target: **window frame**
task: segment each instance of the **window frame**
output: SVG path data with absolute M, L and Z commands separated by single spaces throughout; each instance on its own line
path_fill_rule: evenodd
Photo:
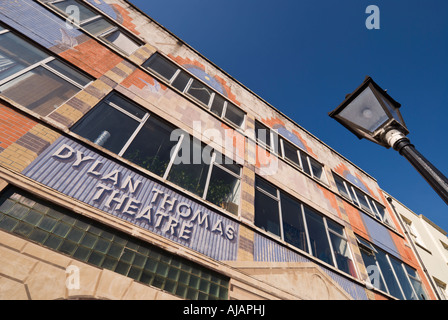
M 226 97 L 217 91 L 201 79 L 200 79 L 184 68 L 171 60 L 163 54 L 158 51 L 151 55 L 142 65 L 143 68 L 163 79 L 174 89 L 191 99 L 211 113 L 227 123 L 239 129 L 244 130 L 247 119 L 247 113 L 237 106 Z M 151 59 L 156 59 L 160 58 L 165 62 L 169 64 L 177 69 L 169 80 L 164 76 L 147 65 Z M 207 88 L 212 92 L 209 99 L 208 103 L 206 104 L 188 92 L 195 81 Z M 241 124 L 239 125 L 226 117 L 229 104 L 233 106 L 244 115 Z M 224 100 L 223 108 L 219 115 L 211 110 L 212 105 L 216 96 L 218 96 Z M 186 74 L 189 78 L 182 90 L 181 90 L 174 86 L 174 83 L 182 73 Z
M 273 129 L 270 128 L 264 124 L 260 121 L 256 120 L 255 123 L 255 138 L 259 146 L 260 146 L 266 149 L 270 152 L 276 155 L 292 166 L 301 170 L 302 172 L 320 182 L 328 186 L 328 180 L 324 165 L 316 159 L 287 139 L 285 138 Z M 297 163 L 290 159 L 286 155 L 284 143 L 285 143 L 294 148 L 297 154 Z M 269 131 L 269 145 L 259 138 L 258 130 L 263 129 Z M 316 173 L 315 174 L 312 164 L 313 163 L 322 168 L 322 174 L 320 178 Z M 277 147 L 275 144 L 275 138 L 277 138 Z M 307 162 L 304 165 L 304 159 Z
M 278 210 L 279 231 L 280 235 L 279 236 L 257 225 L 254 225 L 258 228 L 289 245 L 312 256 L 316 259 L 333 267 L 344 273 L 356 278 L 359 273 L 356 266 L 352 249 L 346 233 L 345 227 L 333 220 L 330 220 L 329 218 L 290 195 L 263 178 L 256 176 L 255 187 L 255 198 L 257 195 L 257 191 L 262 192 L 264 195 L 269 197 L 277 202 Z M 303 222 L 303 226 L 306 239 L 307 249 L 306 251 L 290 243 L 285 240 L 283 220 L 282 201 L 282 194 L 300 204 L 300 212 L 298 212 Z M 333 261 L 332 265 L 314 256 L 309 233 L 309 229 L 305 211 L 308 210 L 322 218 L 325 230 L 326 239 L 331 252 L 331 256 Z M 329 233 L 333 234 L 346 241 L 349 257 L 353 264 L 354 275 L 349 274 L 339 268 L 335 252 L 331 238 Z M 276 192 L 275 196 L 258 185 L 257 186 L 257 181 L 262 181 L 263 184 L 266 184 L 273 188 Z M 342 235 L 331 229 L 328 225 L 328 221 L 340 227 L 344 235 Z M 258 215 L 256 211 L 254 215 Z
M 125 153 L 151 117 L 153 117 L 157 120 L 167 124 L 175 130 L 178 130 L 178 128 L 162 118 L 151 112 L 143 108 L 138 104 L 134 102 L 127 97 L 117 91 L 113 91 L 94 106 L 92 109 L 69 129 L 75 134 L 87 140 L 82 134 L 74 132 L 72 130 L 85 119 L 89 116 L 90 112 L 94 111 L 97 106 L 104 104 L 120 112 L 124 115 L 129 117 L 139 123 L 134 131 L 123 145 L 118 153 L 116 153 L 106 148 L 105 149 L 121 157 L 123 157 Z M 233 215 L 238 215 L 241 207 L 241 198 L 242 166 L 215 149 L 211 147 L 211 161 L 208 165 L 206 181 L 202 195 L 198 195 L 202 199 L 213 204 L 214 203 L 206 199 L 210 184 L 210 180 L 214 166 L 235 178 L 239 179 L 238 212 L 234 213 L 226 209 L 222 209 Z M 138 164 L 128 160 L 133 163 L 139 168 L 143 170 L 148 171 L 158 176 L 164 180 L 169 181 L 168 177 L 173 167 L 175 161 L 178 155 L 184 139 L 191 139 L 190 143 L 193 143 L 193 137 L 186 132 L 182 130 L 178 140 L 173 147 L 170 159 L 164 172 L 161 176 L 148 169 L 144 168 Z M 142 110 L 145 114 L 140 118 L 132 114 L 113 102 L 111 97 L 115 95 L 117 96 Z M 228 159 L 239 168 L 239 174 L 237 174 L 223 165 L 216 161 L 218 153 L 225 159 Z M 206 144 L 201 141 L 200 140 L 201 146 L 207 146 Z M 91 141 L 91 143 L 100 147 L 100 146 Z
M 338 174 L 333 171 L 333 176 L 338 194 L 342 196 L 345 199 L 349 201 L 364 212 L 384 224 L 394 229 L 396 229 L 389 214 L 385 207 L 376 200 L 371 197 L 358 187 L 349 182 Z M 369 207 L 370 208 L 366 208 L 361 203 L 358 197 L 358 194 L 363 196 Z M 346 190 L 346 194 L 342 193 L 339 189 L 337 180 L 342 183 Z M 377 206 L 380 206 L 383 210 L 385 216 L 381 215 L 380 211 Z M 349 197 L 346 196 L 349 195 Z
M 357 235 L 356 236 L 357 241 L 359 249 L 368 253 L 374 255 L 378 272 L 379 272 L 386 289 L 386 294 L 392 295 L 390 291 L 382 270 L 376 258 L 375 254 L 378 254 L 378 250 L 380 250 L 385 256 L 389 267 L 394 277 L 399 289 L 402 296 L 407 301 L 406 294 L 403 289 L 403 285 L 397 275 L 397 271 L 391 259 L 394 259 L 397 264 L 401 267 L 403 272 L 406 277 L 407 282 L 410 286 L 412 290 L 411 295 L 417 297 L 417 300 L 422 300 L 418 296 L 411 280 L 411 278 L 420 283 L 424 291 L 426 297 L 427 299 L 427 293 L 424 286 L 422 281 L 418 275 L 417 271 L 404 263 L 404 262 L 392 256 L 387 252 L 380 249 L 377 250 L 373 244 Z M 407 268 L 414 270 L 418 278 L 414 277 L 408 273 Z M 378 291 L 384 291 L 376 287 L 375 287 Z M 363 258 L 363 264 L 365 264 Z
M 79 24 L 74 21 L 70 21 L 73 25 L 82 30 L 91 36 L 104 42 L 111 46 L 126 56 L 130 56 L 136 52 L 139 48 L 143 46 L 143 42 L 130 32 L 126 30 L 124 26 L 118 24 L 103 13 L 99 11 L 96 7 L 87 2 L 80 0 L 74 0 L 82 6 L 93 12 L 93 13 L 97 15 L 87 19 L 79 22 Z M 106 38 L 110 35 L 116 31 L 120 31 L 124 35 L 132 42 L 136 45 L 137 48 L 131 52 L 127 52 Z M 90 23 L 101 19 L 104 20 L 112 26 L 111 28 L 103 31 L 97 34 L 92 33 L 84 26 Z M 60 15 L 64 16 L 64 18 L 69 18 L 70 16 L 66 14 L 67 13 L 62 10 L 53 4 L 58 3 L 66 1 L 67 0 L 37 0 L 45 6 Z
M 33 42 L 25 38 L 20 34 L 9 28 L 0 24 L 3 29 L 0 32 L 0 36 L 4 34 L 10 33 L 16 37 L 24 41 L 28 44 L 36 48 L 44 53 L 48 55 L 48 57 L 25 68 L 11 75 L 0 81 L 0 87 L 10 82 L 31 71 L 41 67 L 55 75 L 63 80 L 76 87 L 81 91 L 90 85 L 94 80 L 94 78 L 83 71 L 72 65 L 68 63 L 64 60 L 49 53 L 44 49 L 37 45 Z M 85 77 L 91 80 L 84 85 L 79 83 L 48 65 L 50 63 L 54 61 L 58 61 L 71 69 Z M 44 115 L 44 117 L 48 117 L 60 107 L 75 96 L 76 94 L 66 100 L 48 114 Z M 38 113 L 24 106 L 28 110 L 38 114 Z

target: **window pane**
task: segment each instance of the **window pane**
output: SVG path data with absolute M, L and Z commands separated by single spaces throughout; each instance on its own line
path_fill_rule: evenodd
M 328 233 L 330 234 L 330 238 L 335 256 L 337 265 L 339 270 L 346 272 L 356 278 L 356 274 L 354 264 L 351 258 L 351 254 L 350 253 L 348 244 L 344 237 L 344 232 L 342 227 L 328 220 L 327 221 L 328 226 L 333 232 Z
M 143 66 L 150 69 L 154 71 L 163 77 L 167 80 L 170 80 L 174 75 L 178 68 L 177 66 L 158 54 L 154 54 L 151 58 L 144 63 Z
M 91 79 L 60 61 L 55 59 L 50 62 L 46 63 L 46 65 L 51 67 L 53 69 L 69 78 L 84 87 L 85 86 L 92 81 L 91 80 Z
M 285 158 L 286 158 L 294 163 L 299 166 L 300 166 L 300 163 L 298 157 L 298 151 L 296 147 L 295 147 L 290 143 L 284 140 L 283 139 L 284 154 Z
M 171 151 L 176 145 L 178 141 L 170 141 L 170 136 L 174 128 L 151 116 L 140 131 L 124 154 L 123 157 L 140 166 L 160 176 L 163 176 L 169 163 Z
M 177 89 L 182 92 L 184 92 L 186 86 L 191 78 L 188 74 L 182 71 L 181 71 L 172 83 L 173 86 Z
M 220 165 L 239 176 L 241 173 L 241 166 L 231 159 L 223 155 L 219 152 L 215 151 L 216 157 L 214 162 Z
M 368 251 L 361 247 L 360 250 L 364 264 L 368 273 L 371 284 L 376 288 L 385 292 L 387 292 L 387 290 L 384 284 L 384 281 L 381 275 L 381 273 L 378 267 L 377 262 L 375 255 L 372 251 Z
M 258 122 L 256 122 L 255 125 L 255 132 L 257 140 L 262 143 L 268 147 L 271 147 L 270 130 L 266 127 Z
M 106 20 L 102 18 L 100 18 L 93 21 L 87 23 L 82 26 L 82 27 L 95 36 L 100 35 L 109 30 L 115 27 Z
M 279 214 L 278 201 L 275 200 L 261 192 L 257 190 L 255 196 L 255 225 L 261 228 L 266 231 L 273 233 L 275 235 L 280 236 L 280 229 Z
M 376 256 L 386 283 L 390 294 L 395 297 L 399 299 L 404 299 L 396 279 L 393 273 L 392 268 L 389 262 L 388 261 L 385 253 L 381 251 L 376 252 Z
M 354 188 L 356 195 L 361 206 L 361 207 L 369 212 L 371 212 L 371 210 L 364 194 L 359 191 L 355 188 Z
M 320 180 L 324 180 L 324 173 L 322 165 L 313 159 L 310 159 L 311 166 L 313 174 L 314 177 Z
M 214 113 L 220 117 L 222 116 L 223 109 L 225 101 L 225 99 L 220 96 L 221 95 L 215 94 L 210 110 Z
M 308 251 L 307 241 L 306 236 L 302 215 L 301 204 L 297 201 L 282 193 L 281 194 L 281 205 L 284 239 L 285 241 L 304 251 Z
M 67 7 L 72 6 L 76 6 L 79 10 L 79 15 L 80 22 L 94 17 L 98 15 L 98 14 L 81 4 L 77 1 L 73 0 L 66 0 L 60 2 L 52 3 L 52 5 L 59 9 L 63 13 L 68 16 L 68 15 L 72 13 L 72 11 L 71 10 L 67 10 Z
M 347 192 L 347 190 L 344 184 L 343 180 L 338 177 L 334 175 L 333 174 L 335 182 L 339 192 L 341 195 L 349 199 L 351 199 L 350 195 Z
M 97 144 L 113 152 L 118 154 L 134 132 L 140 123 L 116 109 L 103 102 L 97 106 L 72 128 L 72 131 Z
M 319 259 L 332 265 L 334 265 L 330 247 L 325 227 L 323 220 L 323 217 L 315 213 L 308 208 L 304 206 L 305 210 L 306 222 L 307 224 L 309 235 L 312 254 Z
M 427 300 L 428 298 L 417 273 L 416 270 L 413 269 L 406 265 L 405 266 L 406 270 L 409 275 L 409 278 L 417 295 L 417 298 L 421 300 Z
M 104 37 L 106 40 L 110 42 L 123 51 L 128 55 L 130 55 L 134 52 L 139 48 L 138 44 L 132 40 L 121 31 L 117 30 Z
M 19 37 L 10 32 L 8 32 L 0 35 L 0 81 L 24 69 L 49 57 L 46 53 L 36 48 Z
M 107 102 L 119 107 L 120 108 L 126 111 L 132 115 L 142 120 L 147 113 L 147 112 L 129 100 L 117 94 L 113 94 L 107 97 Z
M 240 191 L 240 179 L 228 173 L 214 165 L 212 172 L 207 193 L 206 200 L 207 200 L 235 214 L 239 213 L 238 212 L 239 201 Z
M 308 162 L 308 158 L 304 153 L 300 152 L 300 156 L 302 164 L 302 168 L 307 174 L 311 175 L 310 167 Z
M 70 83 L 42 67 L 37 67 L 0 87 L 0 93 L 29 109 L 34 111 L 42 116 L 46 116 L 72 97 L 81 90 L 79 88 Z
M 410 283 L 406 274 L 402 266 L 402 263 L 398 261 L 394 258 L 390 257 L 391 262 L 395 271 L 395 273 L 400 283 L 402 289 L 406 297 L 406 299 L 411 300 L 418 300 L 418 298 L 414 293 Z
M 257 177 L 256 178 L 256 187 L 260 188 L 274 196 L 276 199 L 277 197 L 277 190 L 275 187 L 261 179 Z
M 168 176 L 168 180 L 190 191 L 199 196 L 203 196 L 210 163 L 211 161 L 211 156 L 206 154 L 207 152 L 203 152 L 204 148 L 198 140 L 194 139 L 184 138 L 180 147 L 178 154 L 177 154 L 172 167 Z
M 209 103 L 212 92 L 212 90 L 207 87 L 207 86 L 196 80 L 193 80 L 193 81 L 187 92 L 195 98 L 206 105 Z
M 228 102 L 227 105 L 225 116 L 225 118 L 233 123 L 238 126 L 241 127 L 244 121 L 244 116 L 245 116 L 244 112 L 237 107 L 232 104 Z

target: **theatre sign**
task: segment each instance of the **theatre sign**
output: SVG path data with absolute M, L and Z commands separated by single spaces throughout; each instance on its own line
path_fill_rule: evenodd
M 23 173 L 28 177 L 60 192 L 126 221 L 174 241 L 217 260 L 236 260 L 239 224 L 221 213 L 213 211 L 192 198 L 182 195 L 171 188 L 142 175 L 67 138 L 62 137 L 37 158 Z

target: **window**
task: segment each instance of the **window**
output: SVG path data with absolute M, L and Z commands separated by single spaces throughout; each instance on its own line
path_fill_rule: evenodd
M 416 229 L 411 221 L 403 216 L 401 216 L 406 228 L 414 243 L 418 244 L 421 246 L 425 247 Z
M 139 42 L 116 25 L 112 23 L 87 5 L 75 0 L 42 0 L 70 19 L 74 18 L 68 14 L 72 12 L 68 6 L 76 6 L 79 10 L 79 21 L 72 21 L 77 25 L 87 31 L 91 34 L 104 40 L 127 55 L 131 55 L 135 51 L 142 45 Z
M 343 228 L 334 222 L 329 220 L 259 177 L 256 177 L 255 208 L 255 225 L 260 228 L 280 238 L 290 244 L 337 268 L 342 271 L 356 277 L 356 273 L 348 244 Z
M 441 300 L 448 300 L 447 296 L 446 285 L 446 284 L 441 281 L 437 279 L 433 279 L 436 281 L 435 282 L 439 296 Z
M 234 214 L 238 213 L 240 198 L 241 166 L 196 139 L 192 139 L 189 135 L 154 115 L 151 115 L 134 103 L 117 93 L 113 93 L 101 102 L 93 109 L 71 129 L 75 133 L 158 175 Z
M 358 242 L 363 260 L 368 273 L 373 286 L 399 299 L 414 300 L 423 300 L 427 299 L 427 295 L 424 289 L 421 281 L 416 271 L 407 265 L 406 265 L 394 257 L 377 248 L 368 242 L 358 237 Z
M 84 88 L 91 82 L 91 78 L 49 55 L 6 29 L 0 30 L 0 93 L 4 96 L 29 109 L 43 116 L 48 115 Z
M 266 148 L 273 153 L 284 159 L 293 166 L 301 168 L 305 173 L 322 182 L 327 183 L 323 165 L 282 137 L 281 137 L 274 131 L 257 121 L 255 123 L 255 131 L 257 142 L 262 146 Z
M 394 226 L 386 211 L 385 207 L 380 204 L 365 194 L 359 189 L 335 174 L 333 174 L 337 189 L 342 196 L 374 217 L 378 220 L 392 227 Z
M 45 247 L 98 267 L 110 270 L 123 275 L 143 284 L 153 286 L 182 298 L 195 300 L 214 299 L 228 299 L 229 279 L 226 277 L 166 251 L 84 217 L 30 195 L 16 188 L 8 188 L 0 197 L 0 229 L 37 243 Z
M 187 95 L 221 118 L 230 122 L 239 127 L 243 126 L 245 118 L 245 113 L 240 109 L 206 84 L 180 68 L 178 66 L 161 55 L 157 53 L 150 57 L 142 66 L 156 73 L 170 83 L 174 88 Z

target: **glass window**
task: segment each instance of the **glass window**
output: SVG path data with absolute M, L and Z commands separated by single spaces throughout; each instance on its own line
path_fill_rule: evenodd
M 257 140 L 263 144 L 268 147 L 271 147 L 271 144 L 270 131 L 267 127 L 263 125 L 258 122 L 256 122 L 255 125 L 255 131 Z
M 304 208 L 310 241 L 311 249 L 311 254 L 319 259 L 332 265 L 334 265 L 330 246 L 327 235 L 326 229 L 324 224 L 323 217 L 313 212 L 308 208 L 306 207 Z
M 0 34 L 0 81 L 6 79 L 6 78 L 15 74 L 24 69 L 40 62 L 50 57 L 49 55 L 35 47 L 19 37 L 10 32 Z
M 188 93 L 199 101 L 208 106 L 212 94 L 212 90 L 210 89 L 204 84 L 196 80 L 193 80 L 192 84 L 190 86 L 187 91 L 187 93 Z
M 304 153 L 300 152 L 300 156 L 302 165 L 302 169 L 309 175 L 311 175 L 311 172 L 310 167 L 308 162 L 308 158 Z
M 215 94 L 213 101 L 211 105 L 210 111 L 214 113 L 218 116 L 220 117 L 222 116 L 225 100 L 224 98 L 217 94 Z
M 127 36 L 120 30 L 116 30 L 104 36 L 105 39 L 112 44 L 123 51 L 128 55 L 130 55 L 133 53 L 140 47 L 139 44 L 132 40 Z
M 215 165 L 213 166 L 206 197 L 206 201 L 207 200 L 223 208 L 232 213 L 237 214 L 238 212 L 239 201 L 240 191 L 240 180 L 239 178 Z
M 277 236 L 281 237 L 280 228 L 280 223 L 278 201 L 267 195 L 261 191 L 257 189 L 255 196 L 255 209 L 256 213 L 255 218 L 255 225 Z
M 191 76 L 186 73 L 187 72 L 181 71 L 176 77 L 172 83 L 173 87 L 174 87 L 180 91 L 183 93 L 187 85 L 191 78 Z
M 401 288 L 407 300 L 418 300 L 418 298 L 415 294 L 405 271 L 403 268 L 402 263 L 390 256 L 390 260 L 392 265 L 395 272 L 395 274 L 401 286 Z
M 245 115 L 244 112 L 231 103 L 227 102 L 226 112 L 225 113 L 224 118 L 230 121 L 236 125 L 240 127 L 243 125 Z
M 205 147 L 201 142 L 196 139 L 192 139 L 185 137 L 182 142 L 171 169 L 168 175 L 167 179 L 185 189 L 199 196 L 203 197 L 211 160 L 211 155 L 204 151 Z
M 67 0 L 63 1 L 45 1 L 59 10 L 59 12 L 72 19 L 72 10 L 68 10 L 69 6 L 75 6 L 78 8 L 80 16 L 79 21 L 75 21 L 79 26 L 95 36 L 101 37 L 104 40 L 122 51 L 128 55 L 132 54 L 140 45 L 137 41 L 120 30 L 118 26 L 104 18 L 102 15 L 81 2 L 73 0 Z
M 70 130 L 97 144 L 115 153 L 119 154 L 132 135 L 140 124 L 140 122 L 130 117 L 107 103 L 107 101 L 103 101 L 91 111 L 79 122 Z
M 423 287 L 422 283 L 415 269 L 413 269 L 410 267 L 406 265 L 404 265 L 406 269 L 406 271 L 408 275 L 415 292 L 416 296 L 416 299 L 423 300 L 427 300 L 428 298 L 426 292 Z
M 363 209 L 369 212 L 372 212 L 368 203 L 367 200 L 366 196 L 360 191 L 355 188 L 354 187 L 354 191 L 358 200 L 360 204 Z
M 379 250 L 376 254 L 380 268 L 385 280 L 388 290 L 391 295 L 396 297 L 399 299 L 404 299 L 396 277 L 395 276 L 392 267 L 389 262 L 387 257 L 386 254 Z
M 163 176 L 167 168 L 171 158 L 171 152 L 177 144 L 177 141 L 171 141 L 170 138 L 171 133 L 175 128 L 165 123 L 153 116 L 151 116 L 140 131 L 127 149 L 123 156 L 123 157 L 140 166 L 160 176 Z
M 64 63 L 58 60 L 53 60 L 45 64 L 50 67 L 57 72 L 58 72 L 70 79 L 83 86 L 85 86 L 91 82 L 91 79 L 88 77 L 75 70 Z
M 310 162 L 312 171 L 314 177 L 324 182 L 325 178 L 323 167 L 322 165 L 313 159 L 309 158 Z
M 344 232 L 342 227 L 327 219 L 327 223 L 329 230 L 330 239 L 335 257 L 338 269 L 339 269 L 355 277 L 356 277 L 356 273 L 355 269 L 354 264 L 351 258 L 351 255 L 347 241 L 345 238 Z
M 284 239 L 285 241 L 304 251 L 308 251 L 307 238 L 303 220 L 301 204 L 297 201 L 282 193 L 281 194 L 281 205 Z
M 102 18 L 85 23 L 82 27 L 92 34 L 96 36 L 103 34 L 103 33 L 114 28 L 114 26 L 106 20 Z
M 81 90 L 80 88 L 40 66 L 8 82 L 0 87 L 0 93 L 8 98 L 29 109 L 43 116 L 47 115 L 53 111 Z
M 284 140 L 281 141 L 283 141 L 284 153 L 285 158 L 286 158 L 296 164 L 296 165 L 300 166 L 300 162 L 298 156 L 298 149 L 295 147 L 290 143 Z
M 177 71 L 178 67 L 159 54 L 155 53 L 157 54 L 152 55 L 150 59 L 146 61 L 143 65 L 143 67 L 145 67 L 156 72 L 157 73 L 167 80 L 171 80 L 174 75 Z
M 336 176 L 334 176 L 334 179 L 339 192 L 341 195 L 348 199 L 351 199 L 350 195 L 347 191 L 345 184 L 343 180 Z
M 360 246 L 360 250 L 363 261 L 370 279 L 371 284 L 376 288 L 385 292 L 387 292 L 387 289 L 385 285 L 384 280 L 382 275 L 376 258 L 375 251 L 370 248 L 370 244 L 365 246 Z

